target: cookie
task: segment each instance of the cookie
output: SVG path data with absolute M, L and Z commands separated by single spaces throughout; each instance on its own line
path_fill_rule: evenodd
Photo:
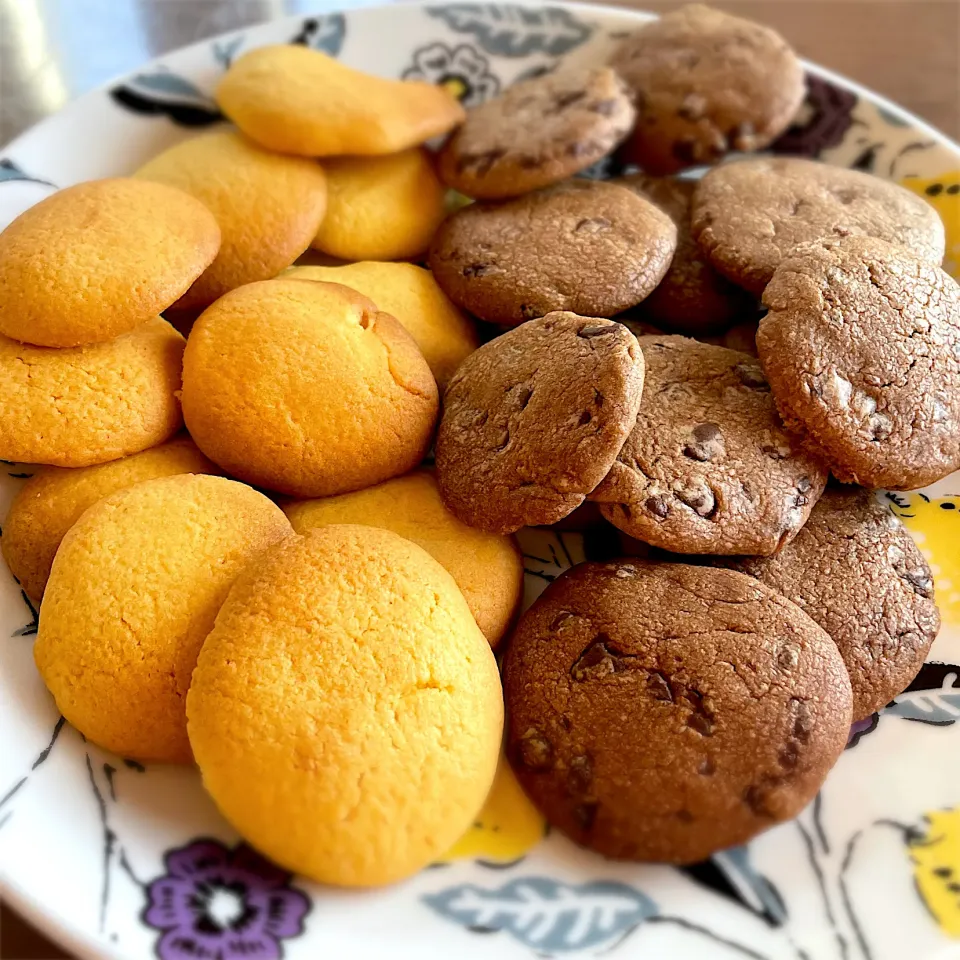
M 644 382 L 644 364 L 636 339 L 622 324 L 557 311 L 521 325 L 481 347 L 463 363 L 448 386 L 435 447 L 437 477 L 445 504 L 466 524 L 494 533 L 510 533 L 526 525 L 550 524 L 570 514 L 603 479 L 634 424 Z
M 0 334 L 22 342 L 42 346 L 66 348 L 108 341 L 134 329 L 173 304 L 214 260 L 220 244 L 220 230 L 212 214 L 202 203 L 184 192 L 165 185 L 120 178 L 82 183 L 56 192 L 20 215 L 0 235 Z
M 760 580 L 801 608 L 828 633 L 840 651 L 851 679 L 854 721 L 864 719 L 887 704 L 910 684 L 922 665 L 939 629 L 940 619 L 934 599 L 934 584 L 930 567 L 897 517 L 870 492 L 857 488 L 828 487 L 800 534 L 775 557 L 738 560 L 736 568 Z
M 175 305 L 179 310 L 205 307 L 225 293 L 247 283 L 273 278 L 292 263 L 308 247 L 322 221 L 327 204 L 327 185 L 323 170 L 311 160 L 268 152 L 234 130 L 221 130 L 178 143 L 146 163 L 134 176 L 175 186 L 200 200 L 214 215 L 220 227 L 222 239 L 218 256 Z
M 426 253 L 436 229 L 445 216 L 445 189 L 438 178 L 429 154 L 420 147 L 381 157 L 348 157 L 327 160 L 324 165 L 329 187 L 329 204 L 327 212 L 312 242 L 313 247 L 331 256 L 345 260 L 395 260 L 420 258 Z
M 730 326 L 739 316 L 755 307 L 754 301 L 740 288 L 718 273 L 706 260 L 692 236 L 690 228 L 690 202 L 696 186 L 695 181 L 651 176 L 639 172 L 612 181 L 634 191 L 655 204 L 673 220 L 677 230 L 677 246 L 669 269 L 658 285 L 637 309 L 641 315 L 664 330 L 697 337 L 716 333 Z
M 477 623 L 492 647 L 496 649 L 517 612 L 523 589 L 523 566 L 521 556 L 514 539 L 476 530 L 459 521 L 443 504 L 433 471 L 421 469 L 378 485 L 340 496 L 289 503 L 283 508 L 295 531 L 303 535 L 312 529 L 333 524 L 361 524 L 389 530 L 421 546 L 453 576 Z
M 479 346 L 479 337 L 473 322 L 456 307 L 442 291 L 429 271 L 414 264 L 366 261 L 334 267 L 322 266 L 300 266 L 292 268 L 285 276 L 293 278 L 327 281 L 345 285 L 373 301 L 381 310 L 394 316 L 413 338 L 428 364 L 441 392 L 462 361 Z
M 0 336 L 0 459 L 69 467 L 81 467 L 110 461 L 153 447 L 172 436 L 183 424 L 177 392 L 180 388 L 184 338 L 159 316 L 109 342 L 68 349 L 55 349 L 26 345 Z
M 474 821 L 495 778 L 503 724 L 502 694 L 496 661 L 451 576 L 425 550 L 388 531 L 340 524 L 296 536 L 272 549 L 236 582 L 204 644 L 187 698 L 189 737 L 206 787 L 223 814 L 251 844 L 282 866 L 324 884 L 368 886 L 405 879 L 444 854 Z
M 283 278 L 244 286 L 222 297 L 202 314 L 193 327 L 184 356 L 182 401 L 185 421 L 197 446 L 230 475 L 260 487 L 297 497 L 327 496 L 369 486 L 405 472 L 420 463 L 429 445 L 438 413 L 438 390 L 425 360 L 401 324 L 358 293 L 339 284 Z
M 105 464 L 73 469 L 48 467 L 37 473 L 21 487 L 11 504 L 3 525 L 0 547 L 10 570 L 28 596 L 37 603 L 41 600 L 55 555 L 64 536 L 86 509 L 107 495 L 146 480 L 187 473 L 218 473 L 217 469 L 196 447 L 189 437 L 183 435 L 157 447 Z
M 678 336 L 640 337 L 646 371 L 644 391 L 636 421 L 611 470 L 590 497 L 600 503 L 604 516 L 625 532 L 645 542 L 676 553 L 771 555 L 792 539 L 802 527 L 827 482 L 827 471 L 786 431 L 777 414 L 769 386 L 757 361 L 745 354 Z
M 186 475 L 149 480 L 107 496 L 85 511 L 62 539 L 45 590 L 34 653 L 37 666 L 64 717 L 91 741 L 122 756 L 148 761 L 190 762 L 184 702 L 199 651 L 236 576 L 268 547 L 293 533 L 279 507 L 245 485 L 219 477 Z
M 465 123 L 447 141 L 439 155 L 439 173 L 447 185 L 468 196 L 489 200 L 510 198 L 563 181 L 609 154 L 629 133 L 636 117 L 631 95 L 621 79 L 607 66 L 562 69 L 513 84 L 502 94 L 468 111 Z
M 729 151 L 754 151 L 764 148 L 788 127 L 805 97 L 804 69 L 796 55 L 779 34 L 765 26 L 701 5 L 688 5 L 638 29 L 621 42 L 610 62 L 637 97 L 637 124 L 624 150 L 625 156 L 651 174 L 669 174 L 690 166 L 712 164 Z
M 446 133 L 465 119 L 462 105 L 442 87 L 419 81 L 390 80 L 357 71 L 319 51 L 299 44 L 261 46 L 242 55 L 231 65 L 216 88 L 215 96 L 220 109 L 243 133 L 266 148 L 279 153 L 313 157 L 392 154 L 423 143 L 433 137 Z
M 492 324 L 514 325 L 556 310 L 568 310 L 581 315 L 609 317 L 636 305 L 656 287 L 668 269 L 676 244 L 676 227 L 667 215 L 626 188 L 603 182 L 571 181 L 500 204 L 475 203 L 456 212 L 440 226 L 430 252 L 429 264 L 441 288 L 458 305 Z
M 757 333 L 758 351 L 782 416 L 839 480 L 874 487 L 915 490 L 960 468 L 960 287 L 943 270 L 903 249 L 873 238 L 852 237 L 803 245 L 783 259 L 763 297 L 768 310 Z
M 851 686 L 842 660 L 830 637 L 797 607 L 751 577 L 730 571 L 679 564 L 654 564 L 633 560 L 579 564 L 556 579 L 521 618 L 504 660 L 504 691 L 509 725 L 507 751 L 523 787 L 548 820 L 574 841 L 613 858 L 690 864 L 747 839 L 795 815 L 812 799 L 846 745 L 851 719 Z
M 748 354 L 753 357 L 757 356 L 756 336 L 758 330 L 759 320 L 751 318 L 737 323 L 719 336 L 704 338 L 706 342 L 712 343 Z
M 894 243 L 939 266 L 945 250 L 944 228 L 935 210 L 918 196 L 892 182 L 858 171 L 835 167 L 805 159 L 763 157 L 726 164 L 708 172 L 699 182 L 692 201 L 692 233 L 714 268 L 759 297 L 782 259 L 801 243 L 825 238 L 832 239 L 854 236 L 874 237 Z

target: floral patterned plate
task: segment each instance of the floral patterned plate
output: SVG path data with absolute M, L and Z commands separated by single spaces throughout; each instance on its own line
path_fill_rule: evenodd
M 5 568 L 0 574 L 0 893 L 51 936 L 82 957 L 175 960 L 316 960 L 320 958 L 507 958 L 617 956 L 714 960 L 931 960 L 960 953 L 960 842 L 960 478 L 958 474 L 922 492 L 885 496 L 890 509 L 902 517 L 933 563 L 945 625 L 928 662 L 908 691 L 858 728 L 818 799 L 796 820 L 701 864 L 683 869 L 607 862 L 549 834 L 505 765 L 476 824 L 444 859 L 407 882 L 385 890 L 354 892 L 323 888 L 284 873 L 242 844 L 205 797 L 196 771 L 142 764 L 101 751 L 63 723 L 34 668 L 31 649 L 38 616 Z M 305 44 L 377 73 L 444 84 L 469 106 L 491 96 L 517 78 L 551 69 L 560 57 L 597 59 L 643 16 L 601 7 L 443 3 L 401 6 L 273 22 L 180 50 L 77 102 L 0 151 L 0 226 L 60 185 L 129 172 L 159 150 L 223 120 L 210 93 L 231 59 L 257 45 L 280 42 Z M 935 204 L 947 225 L 949 270 L 960 271 L 960 148 L 892 104 L 829 73 L 810 67 L 808 101 L 774 151 L 810 156 L 896 180 Z M 612 528 L 598 527 L 581 534 L 534 530 L 523 531 L 528 601 L 565 567 L 584 558 L 606 558 L 618 550 Z M 0 517 L 30 467 L 10 463 L 0 474 Z M 592 175 L 610 175 L 610 164 L 599 164 Z

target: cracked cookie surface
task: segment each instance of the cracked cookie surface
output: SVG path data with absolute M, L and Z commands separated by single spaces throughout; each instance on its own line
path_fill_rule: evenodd
M 644 361 L 635 337 L 621 324 L 560 311 L 521 325 L 479 348 L 464 361 L 447 388 L 436 444 L 437 478 L 445 504 L 465 523 L 494 533 L 510 533 L 526 525 L 550 524 L 571 513 L 606 474 L 634 423 L 643 387 Z
M 916 676 L 937 634 L 940 621 L 934 598 L 934 580 L 928 564 L 898 518 L 868 490 L 830 487 L 825 492 L 797 537 L 775 557 L 738 560 L 734 567 L 760 580 L 800 607 L 830 635 L 842 655 L 853 685 L 853 721 L 864 719 L 900 694 Z
M 788 425 L 802 434 L 805 445 L 822 460 L 839 480 L 871 487 L 914 489 L 934 482 L 960 467 L 960 287 L 944 271 L 903 249 L 876 239 L 854 237 L 802 245 L 783 261 L 763 296 L 768 310 L 756 335 L 759 354 L 781 413 Z
M 442 289 L 456 304 L 488 322 L 513 326 L 555 310 L 568 310 L 584 316 L 610 317 L 637 304 L 657 286 L 669 267 L 676 245 L 676 226 L 658 207 L 627 189 L 607 182 L 570 181 L 499 204 L 475 203 L 460 210 L 443 223 L 435 236 L 428 263 Z
M 567 68 L 513 84 L 501 95 L 469 111 L 465 122 L 449 139 L 437 158 L 440 175 L 447 185 L 473 198 L 494 199 L 513 197 L 560 182 L 604 157 L 629 133 L 636 115 L 628 88 L 610 67 Z
M 645 363 L 645 387 L 635 424 L 605 480 L 591 493 L 606 518 L 633 537 L 675 553 L 770 555 L 791 539 L 803 525 L 826 483 L 826 471 L 782 425 L 760 364 L 750 355 L 677 336 L 639 337 Z
M 507 752 L 525 790 L 552 823 L 577 842 L 614 858 L 688 863 L 745 840 L 799 812 L 813 796 L 846 744 L 851 716 L 850 684 L 841 658 L 830 637 L 800 609 L 754 579 L 732 571 L 630 560 L 579 564 L 555 580 L 520 620 L 504 661 L 504 686 L 509 725 Z
M 858 171 L 840 168 L 805 159 L 761 157 L 725 164 L 710 171 L 699 182 L 692 201 L 692 233 L 715 268 L 759 297 L 783 258 L 802 242 L 853 236 L 875 237 L 896 244 L 939 266 L 945 250 L 944 227 L 935 209 L 918 196 L 890 181 Z

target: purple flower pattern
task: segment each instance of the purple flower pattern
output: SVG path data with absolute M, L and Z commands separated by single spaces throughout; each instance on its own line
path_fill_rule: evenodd
M 166 874 L 152 881 L 147 887 L 148 904 L 143 913 L 143 922 L 162 933 L 155 949 L 160 960 L 280 960 L 283 955 L 282 942 L 303 933 L 305 918 L 311 905 L 307 895 L 290 885 L 291 876 L 243 844 L 228 848 L 216 840 L 201 839 L 167 853 L 165 857 Z

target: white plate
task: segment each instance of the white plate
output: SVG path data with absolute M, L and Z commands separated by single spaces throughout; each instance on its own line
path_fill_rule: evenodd
M 136 764 L 101 751 L 63 725 L 34 668 L 31 647 L 37 617 L 5 569 L 0 585 L 0 893 L 48 934 L 82 957 L 176 960 L 256 960 L 372 957 L 447 958 L 621 955 L 626 957 L 791 960 L 930 960 L 954 955 L 960 924 L 960 585 L 960 475 L 930 490 L 891 500 L 934 564 L 945 625 L 932 657 L 912 688 L 861 729 L 816 801 L 799 819 L 692 869 L 614 864 L 573 847 L 557 834 L 542 839 L 542 824 L 504 770 L 493 801 L 451 860 L 391 889 L 361 893 L 327 889 L 282 874 L 249 854 L 205 797 L 196 771 Z M 492 95 L 519 76 L 551 67 L 559 56 L 595 59 L 642 16 L 598 7 L 496 6 L 464 3 L 397 7 L 276 21 L 185 48 L 79 100 L 0 151 L 0 226 L 59 185 L 132 171 L 146 158 L 220 120 L 210 92 L 231 58 L 257 45 L 298 40 L 374 73 L 449 83 L 469 105 Z M 829 73 L 813 69 L 808 104 L 778 148 L 864 169 L 903 183 L 935 203 L 947 225 L 950 269 L 960 265 L 960 148 L 894 105 Z M 525 532 L 529 597 L 572 560 L 606 555 L 610 545 L 601 528 L 586 536 Z M 0 512 L 29 468 L 10 465 L 0 481 Z

